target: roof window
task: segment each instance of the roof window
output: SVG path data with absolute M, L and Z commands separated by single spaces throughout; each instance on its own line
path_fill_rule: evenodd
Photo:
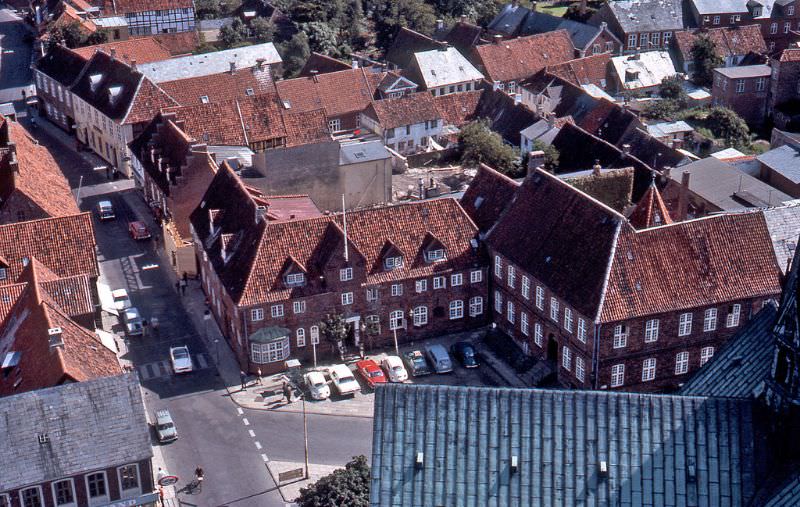
M 96 91 L 99 86 L 101 81 L 102 81 L 103 75 L 101 74 L 93 74 L 89 76 L 90 82 L 90 88 L 92 92 Z
M 204 104 L 210 103 L 209 102 L 209 97 L 206 95 L 204 95 L 200 97 L 201 102 Z

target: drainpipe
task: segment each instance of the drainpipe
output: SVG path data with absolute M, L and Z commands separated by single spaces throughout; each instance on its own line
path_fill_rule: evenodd
M 599 355 L 600 335 L 602 327 L 602 324 L 595 324 L 595 333 L 593 347 L 593 355 L 592 359 L 593 371 L 593 389 L 596 390 L 599 388 Z

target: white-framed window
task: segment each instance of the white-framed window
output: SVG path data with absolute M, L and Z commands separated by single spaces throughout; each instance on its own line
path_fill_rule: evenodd
M 793 16 L 795 8 L 794 5 L 791 5 L 787 6 L 787 16 Z
M 426 306 L 418 306 L 413 309 L 413 325 L 418 327 L 428 324 L 428 310 Z
M 717 324 L 717 308 L 710 308 L 705 310 L 704 315 L 704 323 L 703 328 L 704 332 L 708 332 L 716 330 Z
M 715 347 L 711 346 L 701 348 L 700 359 L 700 364 L 701 366 L 708 362 L 713 356 L 714 352 L 714 348 Z
M 703 19 L 703 23 L 707 23 L 710 22 L 710 16 L 704 16 Z
M 741 308 L 741 304 L 734 304 L 729 307 L 729 311 L 726 317 L 726 327 L 730 328 L 738 326 L 740 318 Z
M 776 34 L 778 30 L 778 24 L 774 22 L 770 24 L 770 34 Z
M 264 312 L 262 308 L 253 308 L 255 309 L 251 309 L 251 321 L 260 321 L 264 319 Z
M 600 53 L 601 51 L 601 45 L 599 44 L 593 44 L 593 46 L 592 53 L 595 54 L 595 55 Z
M 507 303 L 507 306 L 506 317 L 508 321 L 509 322 L 513 324 L 515 321 L 515 306 L 513 302 L 509 300 Z
M 572 333 L 573 331 L 573 316 L 572 311 L 569 307 L 565 307 L 564 312 L 564 319 L 563 326 L 567 332 Z
M 759 77 L 756 81 L 756 91 L 764 91 L 766 83 L 766 78 L 762 77 Z
M 290 287 L 303 285 L 305 281 L 305 277 L 304 273 L 290 273 L 285 276 L 284 280 L 286 285 Z
M 403 263 L 403 258 L 400 256 L 395 256 L 391 257 L 387 257 L 384 261 L 384 266 L 386 270 L 391 270 L 402 267 Z
M 529 300 L 530 298 L 530 280 L 527 276 L 523 275 L 521 279 L 521 293 L 524 298 Z
M 735 88 L 736 93 L 743 93 L 745 90 L 745 81 L 746 80 L 740 79 L 736 81 L 736 90 Z
M 495 255 L 494 264 L 494 272 L 496 277 L 502 277 L 502 260 L 500 256 L 499 255 Z
M 676 355 L 675 366 L 675 374 L 678 375 L 685 374 L 688 372 L 689 356 L 689 351 L 684 351 L 680 352 Z
M 791 26 L 791 22 L 785 22 L 784 25 L 784 34 L 785 34 L 789 33 Z
M 555 297 L 551 297 L 550 302 L 550 319 L 558 323 L 559 319 L 559 302 Z
M 367 333 L 372 335 L 376 335 L 380 334 L 380 330 L 381 328 L 380 323 L 380 319 L 378 315 L 368 315 L 365 319 L 366 325 L 366 329 Z
M 415 283 L 415 289 L 417 293 L 419 293 L 427 291 L 427 281 L 428 280 L 425 279 L 421 280 L 417 280 Z
M 460 273 L 456 273 L 451 275 L 451 287 L 463 285 L 463 275 Z
M 401 284 L 392 284 L 391 287 L 391 296 L 395 297 L 404 295 L 403 294 L 403 285 Z
M 540 323 L 536 322 L 534 325 L 534 341 L 538 347 L 543 347 L 543 329 Z
M 610 41 L 609 41 L 605 43 L 605 52 L 613 52 L 614 50 L 614 43 Z
M 495 293 L 494 302 L 495 311 L 502 314 L 503 308 L 503 298 L 502 294 L 498 291 L 496 289 Z
M 433 277 L 433 288 L 434 290 L 446 288 L 446 278 L 443 276 Z
M 284 308 L 282 304 L 271 305 L 271 315 L 273 318 L 282 317 L 284 314 Z
M 635 34 L 630 34 L 628 37 L 628 48 L 633 50 L 636 46 L 637 40 L 637 35 Z
M 469 299 L 469 306 L 470 304 L 469 313 L 472 318 L 473 317 L 483 314 L 483 298 L 480 296 L 476 296 Z
M 425 254 L 427 262 L 435 262 L 445 260 L 445 253 L 444 249 L 437 249 L 433 250 L 427 250 Z
M 108 501 L 109 499 L 108 485 L 105 471 L 101 471 L 99 472 L 94 472 L 86 475 L 86 490 L 90 505 Z
M 305 329 L 303 328 L 298 328 L 296 331 L 296 341 L 297 347 L 304 347 L 306 344 L 306 336 Z
M 585 378 L 585 366 L 584 359 L 576 354 L 575 361 L 575 376 L 580 382 L 584 382 Z
M 53 496 L 55 507 L 68 507 L 76 505 L 76 499 L 74 487 L 74 483 L 72 479 L 66 479 L 54 482 L 51 485 Z M 3 498 L 7 499 L 6 495 L 0 495 L 0 507 L 10 507 L 10 503 L 4 503 Z M 138 472 L 137 474 L 137 481 L 138 479 Z
M 353 279 L 353 271 L 352 267 L 346 267 L 348 268 L 344 268 L 340 269 L 340 281 L 349 281 Z
M 522 333 L 526 336 L 529 336 L 529 323 L 528 314 L 525 312 L 520 312 L 520 329 Z
M 404 316 L 402 310 L 395 310 L 390 312 L 389 319 L 389 329 L 392 330 L 400 329 L 404 327 Z
M 128 464 L 118 468 L 118 475 L 120 487 L 122 493 L 122 497 L 125 498 L 138 495 L 141 491 L 140 485 L 139 468 L 137 464 Z
M 656 342 L 658 338 L 659 330 L 659 319 L 650 319 L 646 321 L 645 326 L 644 342 L 649 343 Z
M 507 271 L 507 284 L 509 288 L 515 288 L 516 278 L 516 271 L 514 266 L 510 265 L 509 264 Z
M 647 50 L 649 47 L 649 34 L 647 33 L 641 33 L 640 36 L 640 41 L 639 45 L 642 50 Z
M 656 371 L 656 358 L 648 358 L 643 361 L 642 372 L 642 381 L 645 382 L 654 380 Z
M 265 344 L 251 342 L 251 359 L 253 363 L 262 364 L 277 362 L 282 361 L 289 357 L 290 346 L 289 341 L 289 336 L 286 336 Z
M 577 337 L 581 342 L 586 343 L 587 337 L 587 324 L 585 319 L 578 317 L 578 332 Z
M 715 25 L 719 25 L 721 20 L 721 18 L 719 15 L 715 15 L 713 18 L 713 24 Z
M 627 326 L 623 324 L 619 324 L 614 327 L 613 342 L 613 348 L 624 348 L 627 342 L 628 330 Z
M 482 280 L 482 271 L 480 270 L 472 270 L 470 274 L 470 283 L 480 283 Z
M 449 307 L 449 316 L 450 320 L 453 320 L 463 318 L 464 310 L 463 300 L 455 300 L 450 302 Z
M 311 343 L 317 345 L 315 344 L 319 344 L 319 327 L 315 325 L 310 327 L 310 333 Z
M 541 286 L 537 286 L 536 289 L 536 307 L 540 309 L 540 310 L 544 310 L 544 288 Z
M 562 349 L 562 367 L 567 370 L 571 370 L 571 350 L 565 345 Z
M 691 334 L 692 322 L 692 313 L 682 313 L 679 318 L 679 323 L 678 336 L 686 336 Z
M 293 304 L 293 313 L 298 314 L 305 313 L 306 309 L 306 302 L 304 301 L 294 301 Z
M 20 502 L 22 507 L 44 507 L 44 503 L 41 489 L 38 485 L 34 487 L 27 488 L 20 491 Z
M 342 305 L 349 305 L 353 304 L 354 299 L 353 294 L 353 292 L 347 292 L 341 294 L 341 301 Z
M 621 387 L 624 383 L 624 370 L 625 372 L 624 364 L 618 364 L 612 366 L 611 371 L 611 387 Z
M 366 300 L 369 302 L 373 302 L 378 300 L 378 289 L 376 288 L 368 288 L 366 292 Z
M 341 130 L 341 119 L 336 118 L 338 119 L 332 119 L 328 121 L 328 125 L 330 132 L 337 132 Z
M 651 45 L 656 48 L 660 46 L 660 32 L 656 32 L 651 34 Z

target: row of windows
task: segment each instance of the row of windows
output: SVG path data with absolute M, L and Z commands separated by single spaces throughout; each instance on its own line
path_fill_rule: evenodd
M 758 92 L 766 90 L 767 77 L 760 77 L 755 80 L 755 91 Z M 735 85 L 735 89 L 736 93 L 744 93 L 746 89 L 746 79 L 737 79 Z M 717 79 L 717 85 L 722 88 L 723 92 L 727 89 L 727 84 L 728 80 L 724 77 L 718 74 Z
M 287 273 L 284 277 L 284 282 L 287 287 L 295 287 L 305 285 L 306 281 L 305 274 L 301 272 L 299 273 Z M 440 249 L 426 251 L 426 256 L 427 262 L 437 262 L 447 259 L 444 250 Z M 403 266 L 403 257 L 387 257 L 384 261 L 385 269 L 392 270 Z M 354 274 L 352 267 L 339 269 L 339 281 L 349 281 L 353 280 Z M 451 282 L 451 286 L 458 286 L 463 284 L 463 274 L 460 273 L 450 274 Z M 474 270 L 470 272 L 470 283 L 480 283 L 482 280 L 482 271 L 478 270 Z M 446 285 L 446 276 L 434 277 L 434 288 L 444 288 Z
M 729 19 L 731 25 L 741 21 L 741 15 L 731 15 Z M 715 25 L 719 25 L 721 21 L 721 16 L 716 14 L 713 18 L 713 24 Z M 712 19 L 710 16 L 703 16 L 703 23 L 709 23 Z
M 637 34 L 630 34 L 628 37 L 628 49 L 633 49 L 637 48 L 637 41 L 639 49 L 646 50 L 652 48 L 657 48 L 662 47 L 662 40 L 664 49 L 668 47 L 672 36 L 672 32 L 663 32 L 663 37 L 661 32 L 656 32 L 654 33 L 640 33 L 637 38 Z
M 778 26 L 779 26 L 777 22 L 774 22 L 770 24 L 770 34 L 774 34 L 773 35 L 778 33 Z M 788 34 L 790 32 L 791 28 L 791 22 L 786 21 L 788 22 L 784 22 L 783 27 L 783 32 L 784 34 Z M 798 23 L 798 30 L 800 30 L 800 23 Z
M 646 382 L 653 381 L 656 376 L 656 367 L 657 363 L 656 358 L 648 358 L 643 361 L 642 368 L 641 381 Z M 675 358 L 675 375 L 682 375 L 688 373 L 689 369 L 689 351 L 682 351 L 677 354 Z M 625 364 L 618 364 L 611 367 L 611 387 L 619 387 L 624 385 L 625 381 Z M 712 358 L 714 353 L 714 347 L 710 346 L 701 349 L 700 358 L 700 367 Z
M 586 371 L 585 366 L 585 361 L 583 357 L 576 355 L 574 363 L 574 372 L 576 379 L 582 383 L 585 381 L 585 375 Z M 568 371 L 572 372 L 572 351 L 569 347 L 565 346 L 562 349 L 562 367 Z
M 408 124 L 401 128 L 390 128 L 386 130 L 386 140 L 390 140 L 396 137 L 399 131 L 404 131 L 405 135 L 407 136 L 411 135 L 411 129 L 412 125 Z M 434 129 L 438 127 L 438 120 L 427 120 L 423 123 L 415 124 L 413 125 L 424 125 L 424 129 L 427 130 Z
M 142 17 L 159 17 L 172 16 L 181 14 L 193 16 L 193 8 L 176 8 L 178 9 L 157 10 L 153 10 L 129 13 L 125 14 L 126 20 L 130 21 Z
M 432 88 L 431 91 L 433 96 L 450 94 L 458 92 L 467 91 L 473 91 L 473 82 L 467 82 L 467 83 L 445 86 L 438 88 Z M 477 90 L 477 83 L 474 88 Z
M 660 319 L 650 319 L 645 322 L 643 339 L 645 343 L 652 343 L 658 340 L 660 328 Z M 623 348 L 627 346 L 629 334 L 629 328 L 624 324 L 619 324 L 614 327 L 613 340 L 613 348 Z M 704 311 L 703 316 L 703 332 L 711 332 L 716 330 L 718 325 L 718 312 L 717 308 L 709 308 Z M 692 332 L 693 315 L 690 311 L 679 315 L 678 330 L 678 337 L 689 336 Z M 729 306 L 725 321 L 725 328 L 737 327 L 740 321 L 741 307 L 740 303 Z
M 109 492 L 106 471 L 101 471 L 85 475 L 86 490 L 90 505 L 98 505 L 109 501 Z M 116 468 L 123 499 L 140 494 L 140 480 L 138 464 L 130 464 Z M 74 507 L 78 502 L 75 488 L 74 479 L 64 479 L 51 483 L 50 489 L 55 507 Z M 21 490 L 19 494 L 19 504 L 23 507 L 43 507 L 50 503 L 45 498 L 45 491 L 40 485 Z M 0 494 L 0 507 L 7 507 L 11 505 L 11 497 L 7 494 Z

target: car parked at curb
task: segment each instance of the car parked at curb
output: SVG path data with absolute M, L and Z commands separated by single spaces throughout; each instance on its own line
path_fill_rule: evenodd
M 366 382 L 373 390 L 377 384 L 382 384 L 388 382 L 383 372 L 376 362 L 372 359 L 368 359 L 356 362 L 356 367 L 358 372 Z
M 432 344 L 425 348 L 428 359 L 433 367 L 434 371 L 439 374 L 452 372 L 453 368 L 452 360 L 444 346 L 437 344 Z
M 470 342 L 461 341 L 453 344 L 450 349 L 450 353 L 454 357 L 466 368 L 477 368 L 480 364 L 478 357 L 478 353 Z
M 405 382 L 408 378 L 408 373 L 400 357 L 396 356 L 387 356 L 381 361 L 381 365 L 388 378 L 392 382 Z
M 171 415 L 167 409 L 164 409 L 155 411 L 155 427 L 159 443 L 164 443 L 173 441 L 178 438 L 178 433 Z
M 330 397 L 330 389 L 323 373 L 316 371 L 310 371 L 304 375 L 304 381 L 311 395 L 312 399 L 319 400 L 323 400 Z
M 134 336 L 143 335 L 144 331 L 142 318 L 137 308 L 135 307 L 129 307 L 123 311 L 122 315 L 126 333 L 130 336 Z
M 132 305 L 127 291 L 123 288 L 112 291 L 113 305 L 115 309 L 121 311 L 130 308 Z
M 412 376 L 417 377 L 431 374 L 432 372 L 422 352 L 418 350 L 414 350 L 403 354 L 403 358 Z
M 193 371 L 193 363 L 187 346 L 170 347 L 170 358 L 173 370 L 176 374 L 181 373 L 188 373 Z
M 361 389 L 352 371 L 344 364 L 338 364 L 330 367 L 329 374 L 331 379 L 339 394 L 344 395 L 353 395 Z
M 150 232 L 145 223 L 141 221 L 133 221 L 128 224 L 129 233 L 132 239 L 137 240 L 142 240 L 149 239 L 151 236 Z

